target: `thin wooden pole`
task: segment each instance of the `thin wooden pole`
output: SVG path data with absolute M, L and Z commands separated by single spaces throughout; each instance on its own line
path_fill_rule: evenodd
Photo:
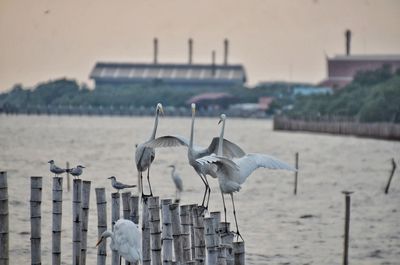
M 131 192 L 123 192 L 122 195 L 122 204 L 123 214 L 123 218 L 129 220 L 130 218 L 130 207 L 129 203 L 130 203 Z
M 149 223 L 151 239 L 151 255 L 152 265 L 161 265 L 162 263 L 161 252 L 161 240 L 160 217 L 160 212 L 159 197 L 150 197 L 148 198 L 149 204 L 149 213 L 150 221 Z
M 82 192 L 82 230 L 81 251 L 81 264 L 84 265 L 86 264 L 87 242 L 88 224 L 89 214 L 90 196 L 91 182 L 89 181 L 83 181 Z
M 162 261 L 163 265 L 172 265 L 173 255 L 173 240 L 172 225 L 171 212 L 168 207 L 172 204 L 172 200 L 170 199 L 163 199 L 165 200 L 161 200 L 162 222 L 162 249 L 163 257 Z
M 299 162 L 299 154 L 300 153 L 296 152 L 295 157 L 295 165 L 296 171 L 295 171 L 294 188 L 294 195 L 297 195 L 297 191 L 298 179 L 298 172 L 299 164 L 298 166 Z
M 31 265 L 37 265 L 41 264 L 41 213 L 42 191 L 42 177 L 31 177 L 31 196 L 30 200 L 31 220 Z
M 190 213 L 189 215 L 191 205 L 183 205 L 181 206 L 180 207 L 180 215 L 182 231 L 182 236 L 183 256 L 183 263 L 186 263 L 190 261 L 192 252 L 191 253 L 190 233 L 191 233 L 190 228 Z
M 95 189 L 96 195 L 97 208 L 98 222 L 98 238 L 100 238 L 102 233 L 107 230 L 107 204 L 106 199 L 105 188 L 97 188 Z M 106 242 L 107 241 L 103 240 L 98 247 L 97 252 L 97 265 L 105 265 L 106 263 Z
M 391 161 L 392 163 L 392 168 L 391 173 L 389 177 L 388 182 L 385 189 L 385 194 L 388 194 L 390 185 L 391 183 L 392 178 L 397 167 L 396 163 L 394 158 L 393 157 Z
M 354 193 L 353 192 L 345 191 L 343 191 L 343 194 L 345 194 L 345 218 L 344 245 L 343 265 L 348 265 L 348 256 L 349 240 L 350 220 L 350 205 L 351 201 L 350 194 Z
M 70 189 L 70 176 L 69 172 L 70 166 L 69 162 L 66 162 L 66 166 L 67 172 L 66 170 L 67 176 L 67 190 L 69 193 Z
M 112 199 L 111 212 L 111 223 L 112 229 L 114 232 L 114 226 L 120 217 L 120 194 L 117 192 L 115 192 L 111 194 Z M 118 251 L 114 250 L 112 251 L 112 255 L 111 264 L 114 265 L 119 265 L 120 261 L 120 257 L 119 256 Z
M 217 264 L 218 256 L 218 249 L 217 251 L 218 243 L 218 239 L 216 236 L 216 230 L 215 226 L 214 219 L 213 217 L 207 217 L 205 218 L 204 219 L 204 227 L 205 243 L 207 250 L 207 264 Z
M 80 265 L 81 259 L 81 249 L 82 229 L 81 217 L 82 211 L 81 207 L 82 193 L 82 180 L 80 179 L 74 179 L 73 182 L 73 240 L 73 260 L 72 264 L 75 265 Z
M 202 214 L 201 215 L 202 211 L 196 206 L 197 207 L 192 207 L 192 219 L 194 230 L 194 244 L 193 244 L 195 248 L 195 256 L 194 256 L 197 261 L 203 260 L 204 262 L 205 258 L 205 247 L 204 226 L 204 222 Z
M 0 175 L 0 265 L 9 265 L 9 223 L 8 202 L 8 191 L 7 176 L 7 172 L 1 170 Z
M 149 212 L 149 203 L 147 198 L 145 198 L 144 200 L 143 198 L 142 209 L 142 257 L 142 261 L 143 265 L 151 265 L 151 260 L 150 243 L 150 239 Z
M 234 259 L 234 264 L 237 265 L 245 265 L 245 244 L 242 240 L 241 242 L 235 242 L 233 243 Z
M 174 203 L 169 206 L 170 212 L 171 212 L 172 230 L 174 245 L 174 249 L 175 261 L 181 263 L 179 264 L 183 264 L 183 248 L 182 244 L 181 227 L 181 223 L 179 213 L 179 205 L 178 203 Z
M 52 265 L 61 265 L 61 241 L 62 221 L 62 217 L 63 183 L 63 177 L 53 177 L 53 188 L 52 192 L 53 202 L 53 215 L 52 232 L 53 230 L 52 237 Z
M 133 222 L 138 225 L 139 223 L 139 196 L 132 195 L 130 198 L 130 215 L 129 219 Z

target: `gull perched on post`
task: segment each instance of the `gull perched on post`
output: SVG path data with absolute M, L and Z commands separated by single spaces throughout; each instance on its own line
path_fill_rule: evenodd
M 178 203 L 180 200 L 180 195 L 183 190 L 183 183 L 181 178 L 179 174 L 176 173 L 176 169 L 175 165 L 168 166 L 172 168 L 171 175 L 172 178 L 176 188 L 176 194 L 175 203 Z
M 137 264 L 142 261 L 141 244 L 141 234 L 139 230 L 137 225 L 133 222 L 129 220 L 124 219 L 120 219 L 115 223 L 113 231 L 108 231 L 103 232 L 101 236 L 96 245 L 96 247 L 104 240 L 109 237 L 111 237 L 110 249 L 117 251 L 119 255 L 132 264 Z
M 50 164 L 50 171 L 56 175 L 54 176 L 58 176 L 58 175 L 66 172 L 66 169 L 61 168 L 55 165 L 55 164 L 54 160 L 51 160 L 47 162 Z
M 136 146 L 135 157 L 135 161 L 138 173 L 138 176 L 140 185 L 140 189 L 142 193 L 142 197 L 147 196 L 152 196 L 152 191 L 150 182 L 149 177 L 150 166 L 155 158 L 155 150 L 151 147 L 145 146 L 145 144 L 155 139 L 158 123 L 160 113 L 163 114 L 163 108 L 161 103 L 158 103 L 156 107 L 155 120 L 152 133 L 149 139 L 145 142 Z M 147 195 L 143 194 L 142 172 L 147 170 L 147 179 L 149 187 L 150 193 L 151 194 Z
M 79 177 L 83 172 L 83 170 L 81 169 L 85 168 L 84 166 L 80 165 L 77 166 L 73 168 L 65 170 L 67 171 L 65 172 L 67 172 L 74 176 L 74 177 L 79 178 Z
M 207 210 L 211 190 L 208 183 L 206 175 L 209 175 L 215 178 L 216 177 L 215 170 L 211 170 L 214 166 L 207 163 L 201 163 L 196 162 L 196 159 L 210 155 L 217 152 L 219 137 L 214 137 L 211 142 L 210 145 L 206 148 L 199 147 L 194 145 L 194 129 L 196 106 L 193 102 L 191 105 L 192 117 L 190 135 L 190 140 L 188 140 L 182 136 L 170 135 L 160 137 L 145 144 L 145 146 L 154 148 L 161 147 L 165 147 L 184 146 L 188 147 L 188 152 L 187 156 L 189 164 L 192 166 L 203 182 L 205 186 L 205 190 L 201 206 Z M 228 158 L 239 157 L 245 155 L 244 151 L 237 145 L 223 138 L 223 155 Z M 220 163 L 224 163 L 228 160 L 220 160 Z M 205 205 L 205 201 L 207 194 L 208 198 Z
M 220 162 L 228 158 L 223 157 L 223 147 L 222 143 L 225 126 L 226 114 L 221 114 L 219 123 L 222 123 L 217 155 L 214 154 L 200 158 L 196 160 L 200 165 L 213 164 L 217 166 L 213 168 L 217 176 L 224 206 L 225 221 L 226 223 L 226 209 L 224 197 L 224 194 L 229 194 L 231 197 L 236 227 L 236 232 L 237 236 L 243 239 L 239 232 L 237 221 L 233 195 L 234 192 L 238 192 L 241 188 L 241 186 L 254 171 L 259 168 L 262 167 L 270 169 L 281 169 L 293 171 L 297 171 L 295 168 L 269 155 L 256 153 L 246 155 L 240 158 L 228 159 L 238 166 L 236 167 L 226 167 Z
M 115 176 L 112 176 L 107 179 L 111 179 L 111 181 L 112 187 L 118 190 L 118 192 L 123 189 L 128 188 L 132 188 L 138 186 L 136 185 L 129 185 L 122 183 L 118 181 L 117 181 Z

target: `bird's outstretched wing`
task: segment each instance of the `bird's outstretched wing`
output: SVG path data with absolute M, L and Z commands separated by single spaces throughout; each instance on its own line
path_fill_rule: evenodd
M 243 183 L 250 174 L 258 168 L 262 167 L 270 169 L 281 169 L 285 170 L 296 171 L 294 167 L 280 160 L 269 155 L 253 153 L 254 154 L 248 154 L 242 158 L 234 159 L 235 163 L 239 166 L 240 172 L 240 183 Z
M 165 147 L 186 146 L 189 146 L 189 141 L 185 138 L 181 136 L 173 135 L 169 135 L 165 136 L 162 136 L 148 142 L 143 145 L 146 147 L 150 147 L 154 148 Z
M 225 157 L 218 156 L 214 154 L 210 154 L 212 155 L 202 157 L 195 160 L 201 165 L 213 165 L 213 167 L 208 168 L 213 171 L 214 171 L 215 175 L 219 177 L 222 176 L 227 179 L 238 183 L 239 181 L 239 171 L 240 169 L 236 163 L 232 160 Z M 209 174 L 212 175 L 214 174 Z
M 223 139 L 223 156 L 227 157 L 228 158 L 236 158 L 245 156 L 245 152 L 237 145 L 233 143 L 226 139 Z M 218 152 L 219 137 L 214 137 L 211 142 L 209 146 L 205 149 L 201 151 L 201 154 L 205 156 L 208 155 L 213 154 L 211 153 L 217 154 Z

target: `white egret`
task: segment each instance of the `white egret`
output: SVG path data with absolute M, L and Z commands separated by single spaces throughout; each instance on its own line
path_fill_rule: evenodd
M 118 192 L 123 189 L 128 188 L 132 188 L 138 186 L 136 185 L 129 185 L 122 183 L 118 181 L 117 181 L 115 176 L 112 176 L 107 179 L 111 179 L 112 187 L 118 190 Z
M 75 177 L 79 178 L 79 177 L 83 172 L 83 170 L 81 169 L 85 168 L 84 166 L 80 165 L 77 166 L 73 168 L 65 170 L 67 171 L 65 172 L 67 172 L 74 176 Z
M 189 163 L 195 170 L 202 180 L 205 186 L 205 190 L 202 203 L 203 208 L 207 209 L 211 190 L 208 183 L 206 175 L 209 175 L 215 178 L 215 170 L 211 169 L 215 166 L 205 163 L 201 164 L 196 162 L 196 159 L 212 154 L 217 152 L 219 137 L 214 137 L 211 142 L 210 145 L 206 148 L 199 147 L 194 145 L 194 129 L 196 106 L 193 102 L 191 105 L 192 115 L 191 127 L 190 136 L 190 141 L 181 136 L 173 135 L 162 136 L 145 144 L 145 146 L 154 147 L 152 148 L 163 147 L 184 146 L 188 147 L 188 153 L 187 155 Z M 239 157 L 245 155 L 244 151 L 240 147 L 233 143 L 223 138 L 223 155 L 228 158 Z M 219 163 L 226 163 L 226 160 L 219 160 Z M 206 205 L 204 203 L 208 192 L 208 197 Z
M 217 155 L 214 154 L 200 158 L 196 160 L 200 165 L 213 164 L 218 165 L 214 169 L 217 176 L 224 206 L 225 222 L 226 220 L 226 208 L 224 198 L 224 194 L 230 194 L 231 197 L 236 227 L 236 234 L 242 238 L 240 234 L 237 222 L 236 213 L 233 196 L 233 193 L 240 190 L 241 186 L 252 173 L 257 169 L 261 167 L 272 169 L 281 169 L 295 171 L 297 170 L 295 168 L 273 157 L 268 155 L 255 153 L 251 154 L 247 154 L 243 157 L 230 159 L 238 166 L 236 168 L 232 167 L 225 167 L 221 166 L 220 160 L 227 160 L 223 156 L 223 147 L 222 142 L 225 126 L 226 115 L 222 113 L 219 123 L 222 123 Z
M 54 160 L 51 160 L 47 162 L 50 164 L 50 171 L 56 175 L 54 176 L 58 176 L 58 175 L 66 172 L 66 169 L 61 168 L 55 165 L 55 164 Z
M 175 165 L 170 165 L 169 167 L 173 168 L 172 169 L 171 173 L 171 177 L 175 185 L 176 189 L 176 197 L 175 202 L 179 202 L 180 200 L 180 195 L 183 190 L 183 182 L 179 174 L 177 174 Z
M 142 192 L 142 197 L 148 196 L 152 196 L 152 191 L 150 182 L 149 177 L 150 166 L 155 158 L 155 152 L 154 148 L 144 145 L 154 139 L 155 139 L 158 123 L 160 113 L 163 114 L 163 108 L 161 103 L 158 103 L 156 107 L 155 120 L 153 130 L 151 135 L 149 139 L 145 142 L 136 146 L 135 157 L 135 161 L 138 172 L 138 178 L 140 178 L 140 188 Z M 144 195 L 143 190 L 142 173 L 147 170 L 147 179 L 149 187 L 150 193 L 149 195 Z
M 113 231 L 107 231 L 103 232 L 101 236 L 96 245 L 96 247 L 104 240 L 109 237 L 111 237 L 111 242 L 110 246 L 111 250 L 117 251 L 119 255 L 125 259 L 125 260 L 134 264 L 137 264 L 142 261 L 141 244 L 141 234 L 137 225 L 129 220 L 124 219 L 120 219 L 115 223 Z

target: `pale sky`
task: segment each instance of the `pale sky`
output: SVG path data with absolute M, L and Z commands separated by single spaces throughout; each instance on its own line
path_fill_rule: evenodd
M 230 53 L 229 62 L 244 64 L 249 80 L 248 84 L 253 85 L 261 81 L 281 80 L 318 82 L 326 76 L 325 54 L 330 56 L 344 52 L 344 31 L 348 28 L 353 31 L 352 46 L 352 54 L 400 54 L 400 0 L 175 0 L 57 0 L 36 0 L 32 1 L 14 0 L 0 0 L 0 91 L 8 90 L 16 83 L 21 83 L 25 86 L 33 86 L 40 82 L 63 77 L 73 78 L 93 86 L 87 78 L 96 61 L 135 62 L 153 62 L 153 37 L 159 37 L 159 62 L 187 62 L 187 40 L 190 36 L 194 41 L 194 62 L 205 63 L 211 62 L 211 51 L 216 49 L 218 62 L 222 62 L 223 38 L 230 39 Z

